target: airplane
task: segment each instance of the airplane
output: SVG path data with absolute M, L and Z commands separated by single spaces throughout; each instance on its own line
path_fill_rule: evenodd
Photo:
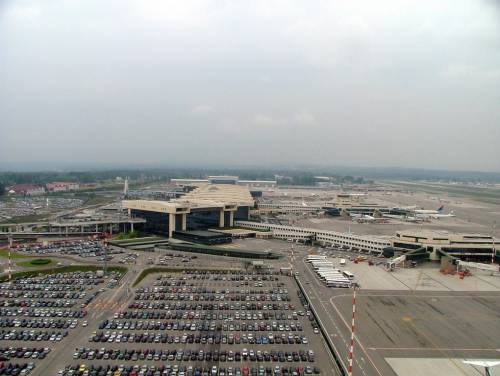
M 384 214 L 386 213 L 382 214 L 384 218 L 396 219 L 397 220 L 409 222 L 418 223 L 422 222 L 425 219 L 421 217 L 410 216 L 406 215 L 390 214 Z
M 350 217 L 356 219 L 360 219 L 373 220 L 376 218 L 370 215 L 358 213 L 349 213 Z
M 432 210 L 418 209 L 414 210 L 416 217 L 425 218 L 432 218 L 436 219 L 443 218 L 455 217 L 455 214 L 451 210 L 449 214 L 443 214 L 444 205 L 441 205 L 438 209 L 434 210 Z
M 491 368 L 500 365 L 500 361 L 494 360 L 464 360 L 463 363 L 468 364 L 475 366 L 484 367 L 485 369 L 485 375 L 487 376 L 491 376 L 490 369 Z
M 379 222 L 383 223 L 388 221 L 387 220 L 386 218 L 377 218 L 373 216 L 365 214 L 351 213 L 350 216 L 353 220 L 359 223 L 368 222 Z
M 438 209 L 434 210 L 424 209 L 414 209 L 414 212 L 417 214 L 438 214 L 442 213 L 443 209 L 444 209 L 444 205 L 441 205 Z

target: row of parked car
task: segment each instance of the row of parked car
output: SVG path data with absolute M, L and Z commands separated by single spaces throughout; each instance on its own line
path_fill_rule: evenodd
M 307 336 L 288 333 L 275 334 L 271 333 L 254 336 L 252 333 L 239 333 L 227 335 L 221 335 L 213 332 L 205 334 L 184 333 L 183 335 L 169 335 L 163 332 L 157 332 L 131 333 L 119 331 L 94 332 L 89 338 L 90 342 L 114 343 L 187 343 L 216 344 L 257 344 L 261 345 L 274 344 L 308 344 Z
M 201 362 L 205 361 L 210 362 L 238 362 L 243 361 L 272 362 L 278 362 L 282 363 L 291 362 L 315 362 L 315 355 L 313 350 L 284 351 L 272 349 L 265 351 L 244 348 L 240 351 L 222 350 L 184 349 L 123 349 L 105 349 L 77 348 L 73 355 L 73 359 L 104 360 L 143 361 L 184 361 Z
M 81 299 L 85 297 L 85 292 L 77 292 L 64 290 L 60 291 L 40 291 L 42 290 L 34 291 L 29 291 L 17 290 L 13 291 L 5 290 L 0 290 L 0 297 L 7 298 L 14 298 L 37 299 Z
M 114 254 L 123 253 L 119 248 L 109 247 L 105 251 L 105 246 L 100 240 L 78 240 L 80 241 L 62 242 L 54 242 L 47 245 L 28 245 L 23 247 L 19 247 L 17 251 L 35 255 L 55 253 L 60 254 L 77 255 L 81 257 L 90 257 L 101 256 L 105 254 Z
M 153 310 L 151 309 L 160 310 L 203 310 L 294 310 L 295 308 L 293 304 L 287 303 L 266 303 L 268 304 L 252 302 L 238 303 L 233 304 L 231 303 L 188 303 L 177 301 L 171 303 L 167 302 L 153 302 L 135 301 L 129 305 L 129 309 L 146 309 Z
M 99 284 L 103 282 L 103 277 L 94 272 L 90 271 L 88 272 L 73 272 L 53 274 L 19 279 L 7 284 L 2 284 L 0 289 L 15 290 L 19 289 L 26 290 L 61 291 L 61 285 L 68 285 L 68 290 L 72 287 L 86 287 Z M 63 291 L 66 288 L 62 288 Z
M 137 293 L 134 299 L 148 301 L 152 300 L 183 301 L 239 301 L 243 302 L 247 301 L 290 301 L 290 298 L 288 294 L 264 294 L 260 295 L 240 294 L 221 294 L 211 293 L 193 294 L 181 292 L 181 293 Z
M 75 302 L 74 300 L 40 300 L 32 299 L 28 300 L 16 299 L 11 299 L 7 300 L 0 300 L 0 307 L 31 307 L 33 308 L 38 307 L 42 307 L 57 308 L 66 307 L 70 308 L 70 307 L 74 306 Z
M 251 322 L 247 324 L 246 322 L 241 322 L 191 321 L 176 321 L 172 322 L 168 321 L 131 321 L 105 320 L 99 325 L 99 329 L 116 330 L 178 330 L 182 331 L 186 330 L 195 331 L 215 331 L 219 332 L 224 331 L 236 332 L 245 331 L 299 331 L 303 330 L 302 325 L 298 322 L 281 322 L 271 321 Z
M 319 368 L 307 365 L 289 366 L 282 365 L 270 366 L 259 365 L 255 366 L 243 365 L 245 366 L 226 367 L 214 365 L 205 367 L 188 365 L 167 364 L 158 366 L 152 365 L 116 366 L 118 365 L 110 366 L 77 364 L 67 366 L 62 370 L 59 371 L 59 376 L 274 376 L 301 376 L 321 373 Z
M 47 347 L 42 348 L 28 347 L 0 347 L 0 356 L 5 360 L 9 360 L 13 358 L 26 358 L 39 359 L 43 359 L 50 353 L 51 349 Z
M 0 340 L 13 341 L 53 341 L 60 341 L 68 335 L 68 331 L 64 331 L 60 332 L 52 331 L 18 330 L 15 329 L 11 330 L 0 330 Z
M 74 319 L 73 320 L 51 319 L 18 319 L 0 318 L 0 327 L 11 327 L 34 328 L 43 328 L 62 329 L 75 328 L 78 324 L 78 320 Z
M 32 370 L 33 370 L 35 366 L 33 362 L 27 363 L 20 363 L 22 364 L 14 363 L 9 363 L 2 361 L 0 361 L 0 375 L 22 376 L 30 374 Z
M 259 289 L 256 290 L 252 289 L 231 289 L 227 288 L 223 289 L 219 289 L 211 288 L 206 286 L 202 286 L 195 284 L 190 284 L 187 286 L 179 287 L 179 286 L 141 287 L 136 289 L 136 293 L 175 293 L 179 292 L 198 293 L 225 294 L 288 294 L 288 290 L 286 288 L 282 288 L 276 287 L 277 288 Z
M 257 310 L 229 312 L 215 312 L 212 310 L 204 311 L 200 310 L 196 311 L 182 310 L 164 311 L 160 312 L 156 311 L 127 311 L 119 312 L 114 315 L 114 319 L 148 319 L 163 320 L 167 319 L 198 320 L 216 320 L 233 321 L 256 320 L 298 320 L 298 316 L 304 316 L 304 311 L 295 311 L 291 312 L 277 311 L 272 310 L 268 311 L 264 310 L 262 306 Z M 262 310 L 260 313 L 258 310 Z
M 42 317 L 50 318 L 48 317 L 82 318 L 86 316 L 87 312 L 86 310 L 80 310 L 78 311 L 66 309 L 58 309 L 28 308 L 25 307 L 21 308 L 0 308 L 0 317 L 9 317 L 7 316 L 16 317 L 20 316 L 33 317 Z
M 279 272 L 274 270 L 261 270 L 250 273 L 245 271 L 237 270 L 211 270 L 213 271 L 205 270 L 186 270 L 184 273 L 185 276 L 193 278 L 198 278 L 207 277 L 204 279 L 221 280 L 233 281 L 244 280 L 251 280 L 255 281 L 259 280 L 278 280 Z M 165 275 L 161 275 L 163 276 L 158 276 L 158 280 L 169 278 L 173 276 Z

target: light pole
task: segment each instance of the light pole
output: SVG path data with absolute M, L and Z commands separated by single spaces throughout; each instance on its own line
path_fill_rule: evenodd
M 351 334 L 351 338 L 349 354 L 349 367 L 348 371 L 350 376 L 352 376 L 353 353 L 354 345 L 355 320 L 356 306 L 356 290 L 357 286 L 355 284 L 353 292 L 352 313 Z
M 496 221 L 494 221 L 492 227 L 492 264 L 496 263 L 495 262 L 496 252 L 495 233 L 496 225 Z
M 9 266 L 8 279 L 10 283 L 12 278 L 11 260 L 11 256 L 12 240 L 12 236 L 9 236 L 9 240 L 8 257 L 8 268 Z

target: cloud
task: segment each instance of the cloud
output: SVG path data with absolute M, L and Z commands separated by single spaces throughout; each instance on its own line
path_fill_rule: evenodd
M 258 113 L 251 115 L 250 120 L 250 125 L 270 129 L 284 129 L 288 128 L 290 129 L 306 127 L 311 127 L 317 125 L 318 123 L 316 116 L 307 110 L 300 110 L 300 111 L 292 113 L 286 116 L 274 116 L 267 114 L 262 113 Z
M 307 126 L 309 127 L 314 126 L 318 124 L 318 122 L 314 114 L 306 110 L 303 110 L 293 115 L 292 119 L 292 123 L 293 123 L 300 126 Z
M 446 79 L 465 79 L 473 81 L 486 82 L 493 83 L 500 80 L 500 68 L 482 67 L 477 65 L 465 64 L 453 64 L 444 68 L 441 74 Z M 498 81 L 496 84 L 498 85 Z
M 204 114 L 213 112 L 214 109 L 213 106 L 206 104 L 199 104 L 192 109 L 193 112 L 197 114 Z
M 75 159 L 98 163 L 112 155 L 123 161 L 167 163 L 172 157 L 209 162 L 226 158 L 240 164 L 250 153 L 256 161 L 286 160 L 292 163 L 385 164 L 466 169 L 499 169 L 500 95 L 499 87 L 500 33 L 497 8 L 491 7 L 491 1 L 450 0 L 310 1 L 259 0 L 251 1 L 209 0 L 70 0 L 0 0 L 0 161 L 36 159 L 59 160 L 61 146 Z M 164 152 L 162 140 L 175 134 L 176 143 Z M 120 144 L 106 142 L 120 128 Z M 428 138 L 450 140 L 437 148 Z M 186 154 L 185 145 L 196 145 Z M 130 156 L 130 148 L 138 152 Z

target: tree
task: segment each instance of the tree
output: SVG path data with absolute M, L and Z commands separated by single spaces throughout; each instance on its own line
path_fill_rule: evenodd
M 4 195 L 5 193 L 5 187 L 3 183 L 1 181 L 0 184 L 0 196 Z

